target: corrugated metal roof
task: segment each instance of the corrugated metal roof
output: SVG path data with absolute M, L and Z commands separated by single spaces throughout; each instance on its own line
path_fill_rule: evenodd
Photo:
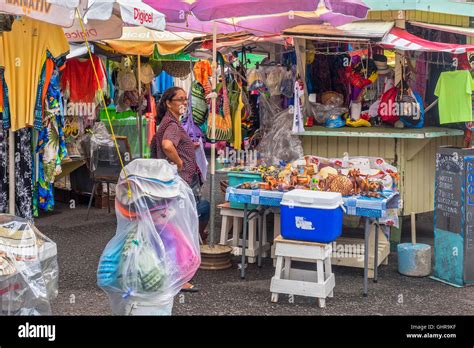
M 445 25 L 431 24 L 413 21 L 408 22 L 415 26 L 444 31 L 447 32 L 470 36 L 474 37 L 474 28 L 469 28 L 453 26 Z

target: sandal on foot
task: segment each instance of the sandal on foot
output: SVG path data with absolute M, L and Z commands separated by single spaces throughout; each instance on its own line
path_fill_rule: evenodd
M 188 288 L 182 288 L 180 292 L 188 292 L 192 293 L 199 292 L 200 289 L 194 285 L 190 284 L 192 285 Z

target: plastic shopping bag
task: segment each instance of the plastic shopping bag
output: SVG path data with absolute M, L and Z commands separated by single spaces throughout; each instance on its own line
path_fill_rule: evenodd
M 97 274 L 98 285 L 107 293 L 113 312 L 117 314 L 170 313 L 174 296 L 180 291 L 184 284 L 192 278 L 200 265 L 200 253 L 198 231 L 198 218 L 195 201 L 191 188 L 180 178 L 175 168 L 165 160 L 149 159 L 137 159 L 126 166 L 120 176 L 116 189 L 116 201 L 117 229 L 116 234 L 107 245 L 100 259 Z

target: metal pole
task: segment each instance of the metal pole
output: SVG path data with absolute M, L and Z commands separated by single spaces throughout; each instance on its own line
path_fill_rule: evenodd
M 211 211 L 210 218 L 211 222 L 210 229 L 210 239 L 209 246 L 214 248 L 215 232 L 215 193 L 214 195 L 215 187 L 215 153 L 216 149 L 215 132 L 216 108 L 216 97 L 214 96 L 212 99 L 212 116 L 211 122 L 212 126 L 211 135 L 211 173 L 210 198 Z M 213 62 L 212 67 L 213 71 L 212 86 L 212 91 L 215 95 L 217 85 L 217 23 L 213 21 Z
M 367 216 L 365 223 L 364 236 L 364 271 L 363 292 L 363 296 L 367 298 L 368 290 L 368 279 L 369 253 L 369 249 L 370 227 L 370 220 Z
M 143 139 L 142 118 L 142 107 L 143 103 L 142 96 L 141 72 L 141 56 L 137 54 L 138 62 L 138 77 L 139 99 L 139 105 L 137 118 L 138 130 L 138 134 L 139 148 L 140 158 L 143 158 Z
M 9 213 L 12 215 L 16 215 L 15 206 L 15 133 L 9 129 L 9 148 L 8 152 L 9 168 Z
M 378 282 L 378 246 L 379 242 L 378 238 L 379 228 L 382 229 L 380 228 L 378 219 L 377 219 L 374 224 L 375 230 L 375 241 L 374 260 L 374 277 L 373 282 L 376 283 Z

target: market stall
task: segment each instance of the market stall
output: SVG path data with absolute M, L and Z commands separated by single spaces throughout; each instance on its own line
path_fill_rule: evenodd
M 387 209 L 397 209 L 399 204 L 399 197 L 397 192 L 391 191 L 384 191 L 385 198 L 373 199 L 369 199 L 362 197 L 344 197 L 344 205 L 346 214 L 366 218 L 364 228 L 364 237 L 361 244 L 362 248 L 354 247 L 354 250 L 360 249 L 362 252 L 358 253 L 356 252 L 348 257 L 332 257 L 332 263 L 344 266 L 356 266 L 353 264 L 347 264 L 355 259 L 359 259 L 360 267 L 364 269 L 364 280 L 363 295 L 367 297 L 368 291 L 368 278 L 374 278 L 374 282 L 377 282 L 378 276 L 378 266 L 388 257 L 389 251 L 387 248 L 386 238 L 381 240 L 379 239 L 385 235 L 381 230 L 379 234 L 380 224 L 380 218 L 387 216 Z M 229 187 L 226 193 L 226 200 L 237 203 L 244 204 L 243 240 L 243 244 L 247 243 L 247 227 L 249 214 L 255 211 L 248 208 L 250 204 L 256 205 L 259 207 L 280 207 L 285 192 L 275 191 L 242 189 Z M 261 250 L 262 237 L 263 226 L 259 226 L 259 250 Z M 241 267 L 241 279 L 245 278 L 245 267 Z M 371 236 L 371 224 L 374 227 L 373 242 L 370 242 Z M 243 248 L 242 257 L 242 264 L 245 264 L 245 248 Z M 261 253 L 258 254 L 258 266 L 261 267 Z M 372 263 L 369 270 L 369 260 L 371 259 Z
M 418 37 L 401 28 L 395 27 L 393 22 L 362 22 L 348 24 L 333 31 L 316 26 L 303 26 L 290 29 L 284 33 L 294 37 L 298 55 L 298 70 L 306 79 L 304 102 L 305 128 L 296 132 L 301 137 L 305 154 L 315 154 L 325 157 L 336 157 L 344 154 L 381 157 L 397 166 L 400 174 L 400 193 L 403 203 L 399 214 L 404 217 L 412 212 L 419 213 L 433 211 L 434 198 L 435 154 L 438 147 L 444 145 L 462 145 L 466 128 L 462 117 L 445 122 L 442 117 L 433 116 L 433 111 L 438 110 L 434 88 L 440 75 L 428 77 L 437 70 L 446 71 L 456 70 L 461 74 L 470 67 L 464 63 L 467 52 L 474 48 L 461 42 L 449 44 L 434 42 Z M 418 113 L 401 109 L 399 113 L 410 117 L 397 117 L 380 109 L 380 103 L 390 103 L 390 99 L 385 99 L 386 83 L 389 79 L 393 80 L 399 91 L 398 98 L 404 96 L 406 104 L 418 105 Z M 330 64 L 328 79 L 331 83 L 322 82 L 324 78 L 317 70 L 325 64 Z M 399 242 L 400 230 L 392 229 L 392 241 Z M 397 99 L 392 105 L 403 105 L 402 99 Z M 337 61 L 342 62 L 339 69 L 343 75 L 338 75 Z M 445 125 L 450 122 L 459 122 L 457 126 Z M 344 57 L 349 64 L 344 65 Z

